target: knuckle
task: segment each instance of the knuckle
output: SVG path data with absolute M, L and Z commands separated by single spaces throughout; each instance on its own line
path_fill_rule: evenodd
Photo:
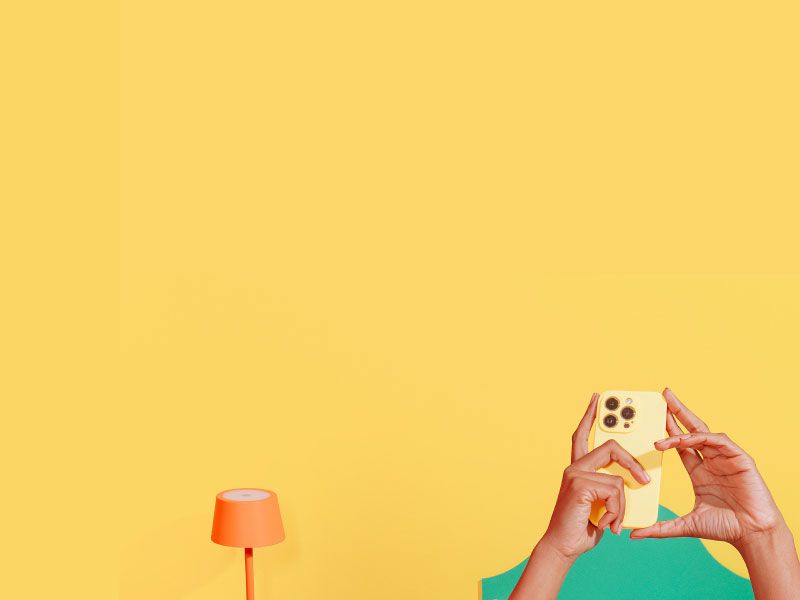
M 575 492 L 581 489 L 582 485 L 581 484 L 581 479 L 578 477 L 572 476 L 567 478 L 564 485 L 566 489 L 572 492 Z

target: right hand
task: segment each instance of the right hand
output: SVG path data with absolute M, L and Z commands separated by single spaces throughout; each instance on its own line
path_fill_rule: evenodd
M 668 406 L 666 427 L 670 437 L 655 443 L 655 448 L 661 451 L 676 448 L 691 480 L 695 495 L 694 509 L 687 515 L 632 532 L 630 539 L 680 537 L 697 537 L 728 542 L 739 548 L 755 537 L 785 526 L 784 520 L 752 458 L 723 433 L 710 433 L 706 424 L 684 405 L 670 389 L 666 388 L 663 393 Z M 689 430 L 685 434 L 678 424 L 676 418 Z
M 613 439 L 588 452 L 588 438 L 596 413 L 596 407 L 599 395 L 594 393 L 585 414 L 573 436 L 571 464 L 565 469 L 559 493 L 549 526 L 540 543 L 544 544 L 569 561 L 598 545 L 606 526 L 618 535 L 621 530 L 625 511 L 624 481 L 620 476 L 598 473 L 597 469 L 603 468 L 615 462 L 629 471 L 636 481 L 642 484 L 648 483 L 650 479 L 642 465 Z M 589 521 L 592 505 L 597 502 L 604 503 L 606 511 L 596 526 Z

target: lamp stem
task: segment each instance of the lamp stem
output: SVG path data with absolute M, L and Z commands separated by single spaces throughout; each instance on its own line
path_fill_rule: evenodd
M 254 584 L 253 561 L 253 548 L 245 548 L 245 561 L 246 583 L 246 600 L 254 600 Z

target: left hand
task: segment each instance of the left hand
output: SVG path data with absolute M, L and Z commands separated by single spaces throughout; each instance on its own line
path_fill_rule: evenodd
M 589 452 L 588 447 L 589 432 L 594 421 L 599 394 L 594 393 L 585 414 L 573 436 L 571 464 L 565 469 L 558 497 L 547 531 L 536 546 L 509 600 L 556 600 L 564 578 L 577 557 L 598 544 L 606 527 L 620 533 L 625 509 L 624 485 L 622 477 L 596 472 L 614 462 L 627 469 L 641 484 L 650 480 L 641 464 L 615 441 L 609 441 Z M 606 511 L 596 527 L 589 519 L 594 502 L 604 503 Z
M 598 544 L 606 527 L 610 527 L 617 534 L 621 532 L 625 509 L 624 481 L 620 476 L 596 472 L 601 468 L 607 467 L 613 462 L 627 469 L 640 484 L 647 484 L 651 479 L 641 464 L 616 441 L 610 440 L 590 452 L 588 450 L 588 436 L 595 417 L 598 394 L 594 394 L 585 414 L 573 436 L 571 464 L 565 469 L 557 501 L 547 530 L 540 543 L 553 550 L 564 559 L 572 562 L 580 555 Z M 595 526 L 589 519 L 593 504 L 598 502 L 605 504 L 606 512 Z

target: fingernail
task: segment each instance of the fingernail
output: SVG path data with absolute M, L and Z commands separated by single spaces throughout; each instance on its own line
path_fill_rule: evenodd
M 666 441 L 671 438 L 665 438 L 656 441 L 655 444 L 658 444 Z
M 651 478 L 649 475 L 646 471 L 643 471 L 643 479 L 648 482 L 652 481 L 651 480 Z

